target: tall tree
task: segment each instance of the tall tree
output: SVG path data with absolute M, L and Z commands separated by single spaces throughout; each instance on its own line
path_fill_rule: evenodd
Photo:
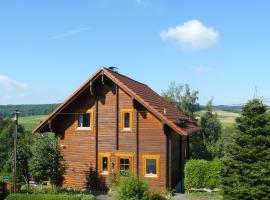
M 267 108 L 260 99 L 255 99 L 248 102 L 246 106 L 244 106 L 241 112 L 241 116 L 236 120 L 237 124 L 237 130 L 240 132 L 234 138 L 233 142 L 226 150 L 224 161 L 224 167 L 222 171 L 222 187 L 224 198 L 230 200 L 235 200 L 266 199 L 270 199 L 270 117 L 268 112 L 267 114 Z
M 193 134 L 191 138 L 191 157 L 195 159 L 202 159 L 211 160 L 216 157 L 219 157 L 219 153 L 217 145 L 217 142 L 220 138 L 222 127 L 216 113 L 213 112 L 213 106 L 212 104 L 213 100 L 210 100 L 205 107 L 205 111 L 202 115 L 199 122 L 201 128 L 201 132 Z
M 190 117 L 190 118 L 195 119 L 195 117 L 194 113 L 199 110 L 198 97 L 199 92 L 197 91 L 191 91 L 191 90 L 188 84 L 183 85 L 185 86 L 179 85 L 178 85 L 174 82 L 173 82 L 168 86 L 170 87 L 166 90 L 162 92 L 162 96 L 178 109 L 180 110 Z
M 200 126 L 201 126 L 204 139 L 204 143 L 205 142 L 209 144 L 215 144 L 220 137 L 221 133 L 221 124 L 216 113 L 213 112 L 213 100 L 210 100 L 205 107 L 206 112 L 203 114 L 200 120 Z
M 43 133 L 45 134 L 40 134 L 36 135 L 34 139 L 34 143 L 32 147 L 32 157 L 30 163 L 30 169 L 31 173 L 36 180 L 39 181 L 51 181 L 51 183 L 55 186 L 61 186 L 63 180 L 63 176 L 65 168 L 58 143 L 57 139 L 53 133 Z
M 0 117 L 0 172 L 2 171 L 7 172 L 11 172 L 12 166 L 12 162 L 13 144 L 13 136 L 15 125 L 14 127 L 14 122 L 10 119 L 1 119 Z M 25 133 L 24 129 L 20 124 L 18 127 L 18 140 L 19 140 L 24 137 Z

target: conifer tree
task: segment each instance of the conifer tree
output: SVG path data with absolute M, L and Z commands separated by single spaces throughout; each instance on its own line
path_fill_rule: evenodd
M 260 99 L 255 99 L 248 102 L 246 106 L 244 106 L 241 112 L 241 116 L 236 120 L 238 133 L 234 138 L 233 142 L 226 150 L 223 169 L 221 173 L 222 179 L 222 188 L 224 199 L 229 200 L 257 200 L 270 199 L 270 117 L 266 107 Z

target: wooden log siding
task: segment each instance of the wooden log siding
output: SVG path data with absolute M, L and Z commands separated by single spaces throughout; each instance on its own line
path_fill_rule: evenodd
M 167 141 L 166 136 L 164 133 L 163 126 L 162 122 L 149 112 L 140 112 L 139 117 L 140 126 L 139 131 L 139 145 L 140 153 L 139 174 L 142 175 L 143 173 L 143 155 L 159 155 L 160 157 L 160 170 L 159 177 L 157 178 L 146 178 L 146 179 L 149 184 L 151 188 L 159 189 L 162 188 L 166 188 L 167 184 L 166 167 L 167 162 L 168 164 L 167 157 Z
M 121 126 L 121 122 L 123 119 L 121 114 L 120 116 L 120 120 L 118 125 L 119 127 L 120 132 L 119 133 L 119 152 L 124 153 L 131 153 L 136 154 L 136 112 L 134 108 L 132 98 L 126 94 L 123 90 L 119 90 L 119 110 L 132 110 L 132 120 L 133 120 L 131 124 L 132 124 L 131 131 L 123 131 L 122 127 Z M 135 167 L 136 169 L 136 164 Z

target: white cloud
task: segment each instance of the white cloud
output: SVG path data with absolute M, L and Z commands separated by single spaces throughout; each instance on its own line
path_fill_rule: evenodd
M 60 34 L 50 37 L 50 39 L 57 39 L 72 35 L 76 34 L 77 33 L 89 30 L 89 28 L 87 27 L 83 28 L 80 28 L 68 31 L 64 33 Z
M 5 89 L 3 90 L 19 89 L 24 90 L 29 88 L 30 87 L 29 84 L 25 83 L 10 79 L 8 76 L 2 75 L 0 73 L 0 88 Z
M 179 25 L 175 27 L 170 27 L 167 31 L 163 31 L 159 34 L 163 40 L 170 40 L 175 41 L 184 48 L 186 49 L 197 50 L 205 49 L 214 47 L 217 44 L 219 36 L 219 33 L 212 28 L 213 27 L 208 27 L 201 23 L 200 21 L 196 20 L 192 20 L 185 22 L 183 25 Z

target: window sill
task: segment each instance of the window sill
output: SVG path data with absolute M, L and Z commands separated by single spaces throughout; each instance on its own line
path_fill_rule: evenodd
M 148 174 L 144 176 L 146 177 L 144 178 L 158 178 L 158 176 L 156 175 L 152 175 Z
M 88 127 L 79 127 L 75 129 L 78 131 L 92 131 L 92 128 Z
M 122 132 L 131 132 L 133 131 L 129 128 L 130 129 L 125 128 L 127 129 L 122 129 Z
M 101 175 L 105 176 L 109 176 L 109 173 L 107 172 L 101 172 Z

